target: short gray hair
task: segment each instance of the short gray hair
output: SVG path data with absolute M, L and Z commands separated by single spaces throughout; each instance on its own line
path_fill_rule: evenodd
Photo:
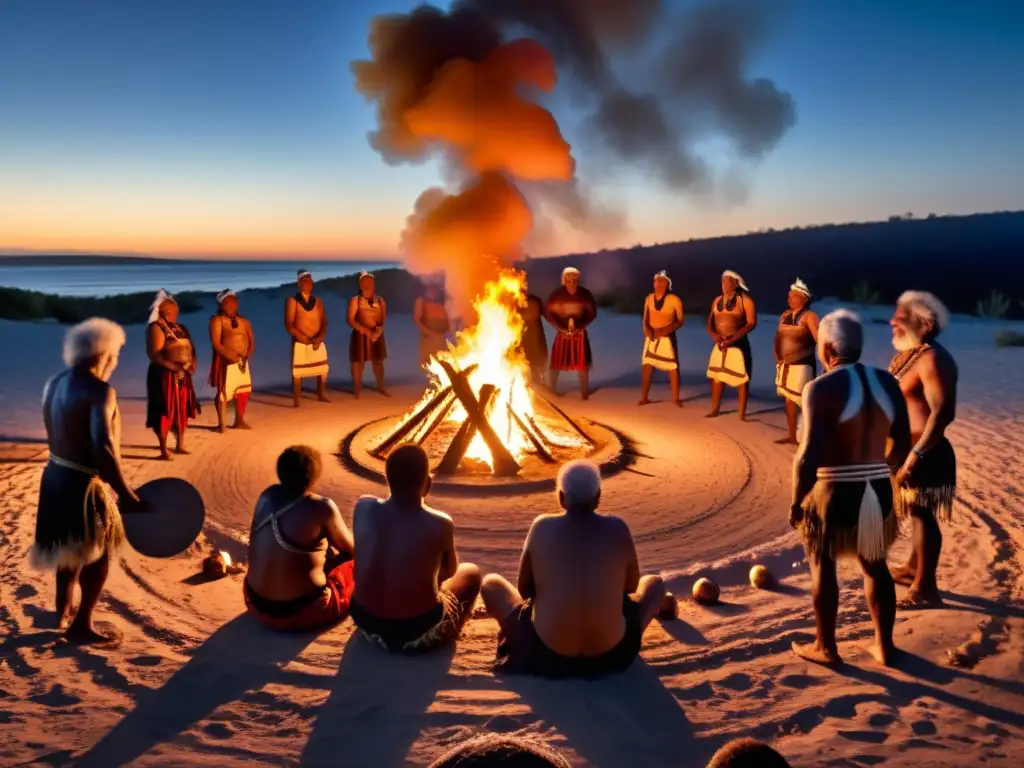
M 897 301 L 897 306 L 905 309 L 919 320 L 931 325 L 935 336 L 947 327 L 950 319 L 950 314 L 943 302 L 930 292 L 910 290 L 903 293 Z
M 595 506 L 601 489 L 601 478 L 599 468 L 593 462 L 586 460 L 576 460 L 564 464 L 559 471 L 557 479 L 557 490 L 563 495 L 565 507 Z
M 855 361 L 859 359 L 863 348 L 863 326 L 860 317 L 855 313 L 846 309 L 837 309 L 820 320 L 818 331 L 818 349 L 823 349 L 826 344 L 831 345 L 837 356 L 845 360 Z
M 126 335 L 122 326 L 103 318 L 91 318 L 72 327 L 66 333 L 63 346 L 63 360 L 68 367 L 73 367 L 104 355 L 117 356 L 126 342 Z

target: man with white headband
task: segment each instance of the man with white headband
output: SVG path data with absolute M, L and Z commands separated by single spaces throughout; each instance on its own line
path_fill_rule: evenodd
M 147 354 L 150 360 L 146 379 L 147 407 L 146 424 L 157 436 L 161 460 L 171 460 L 167 445 L 168 434 L 173 431 L 176 438 L 176 454 L 188 453 L 185 446 L 185 435 L 188 421 L 195 418 L 200 412 L 192 377 L 196 369 L 196 352 L 187 328 L 179 322 L 179 307 L 173 297 L 161 288 L 153 302 L 147 330 Z
M 592 293 L 580 285 L 580 271 L 574 267 L 567 267 L 562 274 L 562 286 L 549 296 L 546 307 L 546 317 L 556 330 L 556 336 L 552 346 L 550 369 L 550 387 L 556 394 L 560 371 L 578 371 L 581 396 L 584 400 L 589 399 L 589 371 L 592 366 L 592 352 L 587 328 L 597 317 L 597 305 Z
M 355 397 L 359 399 L 362 389 L 362 382 L 365 365 L 369 361 L 373 370 L 378 392 L 388 397 L 384 379 L 384 362 L 387 356 L 386 342 L 384 336 L 384 327 L 388 316 L 385 301 L 375 293 L 375 276 L 365 271 L 360 274 L 358 283 L 359 289 L 358 293 L 350 299 L 347 315 L 348 323 L 352 329 L 350 340 L 349 356 Z
M 892 320 L 893 344 L 897 352 L 890 365 L 889 371 L 898 380 L 909 409 L 911 432 L 915 444 L 895 477 L 899 490 L 899 511 L 912 520 L 914 549 L 908 563 L 894 571 L 894 576 L 900 583 L 910 583 L 909 591 L 899 605 L 903 608 L 938 606 L 942 604 L 937 585 L 936 574 L 942 543 L 940 523 L 951 519 L 956 482 L 956 455 L 944 432 L 955 419 L 958 381 L 958 368 L 952 356 L 936 339 L 949 322 L 949 312 L 940 300 L 931 293 L 909 290 L 900 297 Z
M 819 320 L 818 316 L 810 307 L 812 296 L 809 288 L 805 282 L 798 278 L 791 286 L 788 295 L 788 309 L 781 315 L 776 334 L 774 346 L 777 364 L 776 381 L 777 394 L 784 399 L 788 430 L 787 437 L 775 441 L 780 444 L 797 444 L 797 420 L 804 388 L 816 376 L 816 346 Z
M 707 370 L 707 377 L 712 381 L 712 409 L 707 417 L 713 418 L 719 415 L 725 385 L 738 388 L 740 420 L 745 420 L 749 393 L 749 383 L 752 372 L 752 354 L 748 335 L 757 325 L 756 307 L 741 276 L 734 271 L 728 270 L 723 273 L 721 281 L 722 294 L 714 300 L 707 322 L 707 330 L 714 343 Z
M 677 406 L 682 407 L 680 396 L 678 343 L 676 332 L 684 325 L 684 306 L 679 296 L 671 292 L 672 282 L 663 269 L 653 277 L 653 291 L 645 300 L 642 323 L 645 339 L 642 357 L 642 390 L 639 405 L 646 405 L 650 402 L 648 398 L 655 368 L 669 373 L 672 400 Z
M 121 422 L 116 392 L 109 383 L 126 340 L 124 329 L 109 320 L 93 318 L 71 328 L 65 336 L 63 358 L 68 369 L 47 381 L 43 393 L 43 419 L 50 453 L 40 483 L 35 535 L 29 559 L 35 568 L 56 568 L 56 602 L 58 627 L 65 630 L 65 639 L 74 644 L 104 643 L 118 638 L 105 636 L 94 627 L 92 618 L 111 566 L 126 538 L 121 515 L 146 510 L 146 506 L 125 480 L 120 459 Z M 76 586 L 80 587 L 80 602 L 76 614 L 72 603 Z
M 209 334 L 212 346 L 211 370 L 208 383 L 215 389 L 219 432 L 224 432 L 226 428 L 226 412 L 228 403 L 235 402 L 235 415 L 233 429 L 250 429 L 245 419 L 246 408 L 252 389 L 250 360 L 254 350 L 254 335 L 250 322 L 238 313 L 238 298 L 232 290 L 225 290 L 217 295 L 218 310 L 211 318 L 209 324 Z
M 830 666 L 841 662 L 835 638 L 839 591 L 835 562 L 842 558 L 858 559 L 864 574 L 865 595 L 875 628 L 875 643 L 869 650 L 880 664 L 891 665 L 894 655 L 893 632 L 896 610 L 895 587 L 886 563 L 888 549 L 900 533 L 890 473 L 893 466 L 898 466 L 910 450 L 910 429 L 906 405 L 897 382 L 887 372 L 860 364 L 864 332 L 858 316 L 846 310 L 837 310 L 820 321 L 817 350 L 826 372 L 803 390 L 803 436 L 793 467 L 793 491 L 790 522 L 802 535 L 812 573 L 812 593 L 817 629 L 816 642 L 809 644 L 793 643 L 792 648 L 799 657 Z
M 324 343 L 328 327 L 327 313 L 321 299 L 313 294 L 314 282 L 310 272 L 298 269 L 297 280 L 298 293 L 286 299 L 285 318 L 285 327 L 292 339 L 292 374 L 294 405 L 297 409 L 301 405 L 303 379 L 314 377 L 317 381 L 317 399 L 322 402 L 330 402 L 326 396 L 326 383 L 329 370 L 327 349 Z

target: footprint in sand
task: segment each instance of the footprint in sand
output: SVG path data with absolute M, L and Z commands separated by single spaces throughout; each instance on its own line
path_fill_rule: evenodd
M 227 725 L 223 723 L 212 723 L 205 726 L 203 729 L 205 733 L 214 738 L 223 739 L 229 739 L 234 735 L 234 731 Z
M 66 692 L 61 684 L 54 684 L 47 693 L 30 697 L 29 700 L 36 703 L 55 708 L 66 707 L 80 703 L 82 699 Z
M 926 736 L 931 736 L 937 734 L 937 727 L 933 722 L 926 720 L 921 720 L 911 724 L 911 729 L 914 734 L 921 737 Z
M 162 657 L 154 655 L 144 655 L 136 657 L 127 660 L 129 664 L 141 667 L 154 667 L 160 665 L 164 660 Z
M 37 596 L 39 591 L 31 585 L 27 584 L 20 585 L 15 592 L 16 599 L 21 600 Z

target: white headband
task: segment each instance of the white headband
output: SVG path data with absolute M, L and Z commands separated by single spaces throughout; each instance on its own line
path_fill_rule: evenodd
M 749 289 L 745 283 L 743 279 L 737 272 L 730 270 L 726 270 L 722 275 L 723 278 L 729 277 L 735 279 L 738 283 L 740 288 L 744 291 L 749 293 Z
M 563 284 L 567 276 L 574 275 L 579 278 L 580 272 L 577 268 L 569 266 L 564 269 L 562 275 Z
M 302 280 L 304 278 L 308 278 L 312 279 L 312 275 L 309 271 L 299 270 L 297 273 L 297 282 Z
M 229 289 L 227 289 L 217 294 L 216 299 L 218 303 L 221 303 L 229 297 L 236 296 L 235 292 Z
M 160 308 L 165 302 L 170 301 L 176 303 L 173 297 L 161 287 L 156 294 L 153 302 L 151 305 L 151 309 L 148 321 L 149 324 L 156 322 L 159 318 L 159 312 Z
M 654 279 L 663 279 L 667 281 L 669 290 L 673 289 L 672 288 L 672 281 L 665 270 L 662 270 L 654 275 Z
M 803 294 L 809 299 L 813 296 L 812 295 L 810 290 L 806 283 L 799 278 L 797 278 L 794 284 L 790 285 L 790 290 Z
M 368 278 L 375 279 L 374 274 L 367 271 L 361 271 L 359 275 L 359 282 L 364 278 Z

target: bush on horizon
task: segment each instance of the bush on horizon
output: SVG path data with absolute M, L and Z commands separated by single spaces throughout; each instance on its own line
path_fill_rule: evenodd
M 873 306 L 881 303 L 881 297 L 878 291 L 873 290 L 865 280 L 854 284 L 851 295 L 851 301 L 864 306 Z
M 145 323 L 148 319 L 154 296 L 153 292 L 143 292 L 105 297 L 71 297 L 0 286 L 0 318 L 18 321 L 39 321 L 52 320 L 65 325 L 74 324 L 93 317 L 103 317 L 123 325 Z M 201 294 L 196 292 L 174 294 L 182 314 L 197 311 L 202 308 Z
M 1006 316 L 1011 306 L 1011 301 L 1009 297 L 993 288 L 988 298 L 978 301 L 976 308 L 976 314 L 980 317 L 998 319 Z
M 995 343 L 998 348 L 1024 347 L 1024 333 L 1013 331 L 1000 331 L 995 336 Z

